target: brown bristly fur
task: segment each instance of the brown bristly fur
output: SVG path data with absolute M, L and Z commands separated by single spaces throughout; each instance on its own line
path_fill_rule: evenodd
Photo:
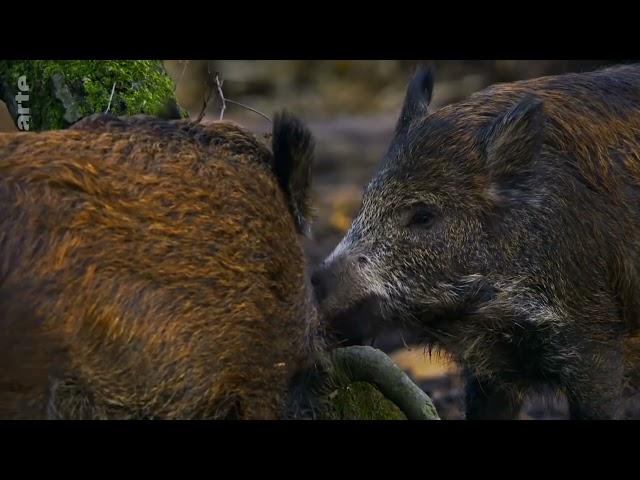
M 198 125 L 185 120 L 169 122 L 142 116 L 123 119 L 100 115 L 87 118 L 69 130 L 40 133 L 0 134 L 0 418 L 275 418 L 281 415 L 292 376 L 309 363 L 316 317 L 308 293 L 303 253 L 286 197 L 272 171 L 273 157 L 269 149 L 239 127 L 226 122 Z

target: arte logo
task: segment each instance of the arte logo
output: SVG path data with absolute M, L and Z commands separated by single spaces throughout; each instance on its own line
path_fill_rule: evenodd
M 29 108 L 24 106 L 22 102 L 29 102 L 29 87 L 26 80 L 26 76 L 23 75 L 18 78 L 18 87 L 19 91 L 15 98 L 18 108 L 18 112 L 17 125 L 20 130 L 29 131 L 29 125 L 31 117 Z

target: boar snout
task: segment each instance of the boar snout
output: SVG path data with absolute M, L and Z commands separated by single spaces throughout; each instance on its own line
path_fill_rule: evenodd
M 361 345 L 367 343 L 376 336 L 378 330 L 380 313 L 378 297 L 370 292 L 360 268 L 368 261 L 364 255 L 341 255 L 328 258 L 312 275 L 311 281 L 322 322 L 332 340 L 341 345 Z
M 316 301 L 321 313 L 323 317 L 333 314 L 337 310 L 347 307 L 357 299 L 358 295 L 358 280 L 354 271 L 354 259 L 350 256 L 343 255 L 338 257 L 331 257 L 324 261 L 314 272 L 311 277 L 311 281 L 313 288 Z

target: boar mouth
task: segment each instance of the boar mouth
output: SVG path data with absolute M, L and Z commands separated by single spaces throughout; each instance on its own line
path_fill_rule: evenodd
M 393 315 L 384 308 L 384 299 L 377 296 L 369 296 L 348 308 L 325 320 L 325 325 L 329 343 L 334 348 L 360 345 L 369 345 L 387 352 L 394 351 L 412 344 L 423 344 L 424 331 L 405 319 L 400 315 Z
M 446 288 L 437 291 L 419 304 L 403 305 L 405 308 L 393 308 L 404 303 L 407 299 L 391 299 L 371 294 L 344 308 L 337 308 L 332 311 L 326 309 L 323 322 L 330 344 L 337 346 L 372 345 L 376 338 L 388 333 L 400 333 L 403 343 L 407 338 L 421 344 L 448 344 L 455 340 L 455 333 L 463 322 L 470 317 L 478 315 L 481 309 L 496 298 L 497 288 L 482 275 L 468 275 L 447 283 Z
M 433 345 L 437 344 L 444 345 L 450 344 L 455 341 L 456 334 L 464 323 L 471 318 L 483 316 L 483 310 L 495 300 L 498 294 L 498 288 L 485 277 L 480 275 L 469 275 L 447 285 L 446 295 L 436 296 L 418 307 L 414 307 L 408 318 L 412 328 L 416 328 L 421 339 L 421 343 Z
M 383 329 L 383 320 L 381 308 L 381 299 L 376 296 L 368 296 L 349 307 L 336 313 L 324 321 L 330 341 L 334 346 L 347 346 L 371 344 L 373 340 Z

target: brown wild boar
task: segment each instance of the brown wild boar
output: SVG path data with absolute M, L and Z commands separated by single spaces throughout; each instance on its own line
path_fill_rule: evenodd
M 315 349 L 316 319 L 299 236 L 307 227 L 307 196 L 313 147 L 310 132 L 296 119 L 284 113 L 275 118 L 271 150 L 252 135 L 226 121 L 203 126 L 187 121 L 167 121 L 143 116 L 120 118 L 96 114 L 61 132 L 0 134 L 0 418 L 107 419 L 153 418 L 168 419 L 268 419 L 282 417 L 292 376 L 308 366 Z
M 515 418 L 529 389 L 547 385 L 568 396 L 572 419 L 618 418 L 623 390 L 638 366 L 638 327 L 640 323 L 640 66 L 630 66 L 495 85 L 459 103 L 428 111 L 434 81 L 428 68 L 419 70 L 409 86 L 393 140 L 382 163 L 364 193 L 362 205 L 347 234 L 313 277 L 322 315 L 337 331 L 347 332 L 353 342 L 374 334 L 379 325 L 404 326 L 417 332 L 428 343 L 442 348 L 467 370 L 467 418 Z M 364 308 L 369 310 L 371 323 L 351 325 L 346 321 Z

